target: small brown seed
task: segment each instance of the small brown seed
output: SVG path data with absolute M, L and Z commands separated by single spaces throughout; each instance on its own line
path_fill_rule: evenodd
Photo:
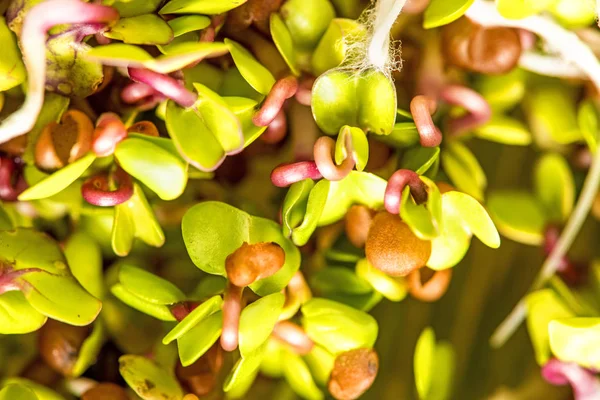
M 353 205 L 346 214 L 345 223 L 345 232 L 350 242 L 356 247 L 361 248 L 365 246 L 369 230 L 373 219 L 374 213 L 373 211 L 366 207 L 361 205 Z
M 240 248 L 226 258 L 226 269 L 228 278 L 233 285 L 240 287 L 244 287 L 249 285 L 259 279 L 268 277 L 276 273 L 284 265 L 285 259 L 285 253 L 281 247 L 274 243 L 263 243 L 249 244 L 244 242 Z
M 377 353 L 372 349 L 362 348 L 345 352 L 337 356 L 334 365 L 328 385 L 328 389 L 332 396 L 339 400 L 351 400 L 356 399 L 369 389 L 376 377 L 379 363 Z
M 431 242 L 419 239 L 411 230 L 407 224 L 401 220 L 399 216 L 384 211 L 377 214 L 374 218 L 367 238 L 365 250 L 368 261 L 376 268 L 389 275 L 394 276 L 404 276 L 416 269 L 423 267 L 426 263 L 431 253 Z
M 81 327 L 73 326 L 57 321 L 49 319 L 40 330 L 39 339 L 39 348 L 41 356 L 46 363 L 55 370 L 65 376 L 70 376 L 73 368 L 79 356 L 79 351 L 81 346 L 87 337 L 90 331 L 90 326 Z
M 82 395 L 81 400 L 130 400 L 125 390 L 121 387 L 115 384 L 106 382 L 108 383 L 101 383 L 95 386 L 88 390 Z
M 140 121 L 128 127 L 127 132 L 132 133 L 130 132 L 145 134 L 145 135 L 157 137 L 160 136 L 157 127 L 152 122 L 148 121 Z

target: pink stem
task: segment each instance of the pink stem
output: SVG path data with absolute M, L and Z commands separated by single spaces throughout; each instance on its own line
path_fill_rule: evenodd
M 276 324 L 272 333 L 274 337 L 287 344 L 293 348 L 298 355 L 308 355 L 314 346 L 314 342 L 312 341 L 301 327 L 289 321 L 281 321 Z
M 117 144 L 127 136 L 127 131 L 123 123 L 118 115 L 108 112 L 110 113 L 104 113 L 98 118 L 94 134 L 94 138 L 92 144 L 92 149 L 98 156 L 103 157 L 113 154 Z
M 575 363 L 563 362 L 556 359 L 551 359 L 543 366 L 541 372 L 544 379 L 548 382 L 554 385 L 564 385 L 569 383 L 572 387 L 575 400 L 594 400 L 600 398 L 600 382 L 592 372 L 582 367 Z
M 421 13 L 426 9 L 430 2 L 430 0 L 408 0 L 402 10 L 404 12 L 408 14 L 417 14 Z
M 17 170 L 17 165 L 14 160 L 8 157 L 0 157 L 0 200 L 7 201 L 16 201 L 20 193 L 26 189 L 27 185 L 21 174 L 18 174 L 16 180 L 16 184 L 13 185 Z
M 427 194 L 426 187 L 417 174 L 413 171 L 405 169 L 400 169 L 391 176 L 386 187 L 384 198 L 384 204 L 387 211 L 392 214 L 399 214 L 402 193 L 407 185 L 410 187 L 410 193 L 418 204 L 423 203 L 427 198 Z
M 239 333 L 239 322 L 242 306 L 242 301 L 243 287 L 238 287 L 230 283 L 225 293 L 222 307 L 223 315 L 223 327 L 220 341 L 222 348 L 226 351 L 233 351 L 238 347 Z
M 287 119 L 284 111 L 281 109 L 275 118 L 268 126 L 267 130 L 259 138 L 264 142 L 270 144 L 275 144 L 279 142 L 285 138 L 287 131 Z
M 274 185 L 278 187 L 286 187 L 292 184 L 309 178 L 315 180 L 323 178 L 314 161 L 302 161 L 296 163 L 280 165 L 273 170 L 271 174 L 271 180 Z
M 9 291 L 18 291 L 23 289 L 23 284 L 19 284 L 16 280 L 23 275 L 28 273 L 41 272 L 47 272 L 39 268 L 28 268 L 17 270 L 13 270 L 10 265 L 6 265 L 0 264 L 0 295 L 1 295 Z
M 193 106 L 197 99 L 197 95 L 194 93 L 186 89 L 181 83 L 167 75 L 158 73 L 147 69 L 137 68 L 128 68 L 129 75 L 132 80 L 149 85 L 151 87 L 156 91 L 161 93 L 181 106 L 186 108 Z
M 258 112 L 254 116 L 252 120 L 255 126 L 268 126 L 275 118 L 281 109 L 286 99 L 287 99 L 295 95 L 298 89 L 298 80 L 293 76 L 287 76 L 287 77 L 280 79 L 274 84 Z
M 151 87 L 143 83 L 133 82 L 124 87 L 121 93 L 121 98 L 125 103 L 133 104 L 138 102 L 151 96 L 155 93 L 155 90 Z
M 76 0 L 51 0 L 42 2 L 34 6 L 25 16 L 21 36 L 21 49 L 28 75 L 27 98 L 21 109 L 15 112 L 0 124 L 0 144 L 31 130 L 36 121 L 44 100 L 46 72 L 46 32 L 55 25 L 68 24 L 107 23 L 118 19 L 119 15 L 115 9 L 106 6 L 91 4 Z
M 334 152 L 335 142 L 332 138 L 325 136 L 320 137 L 315 143 L 314 148 L 314 156 L 315 162 L 320 173 L 325 179 L 332 181 L 338 181 L 346 177 L 351 172 L 354 167 L 355 163 L 353 156 L 353 150 L 351 142 L 351 135 L 346 136 L 346 143 L 347 156 L 343 161 L 341 165 L 337 166 L 332 158 L 332 153 Z
M 425 147 L 438 147 L 442 140 L 442 135 L 439 129 L 434 125 L 431 115 L 437 110 L 437 104 L 435 100 L 429 97 L 422 95 L 418 95 L 413 98 L 410 104 L 410 110 L 412 115 L 420 137 L 420 144 Z
M 311 77 L 300 80 L 297 91 L 295 95 L 296 101 L 301 104 L 305 106 L 311 106 L 312 96 L 312 88 L 315 81 L 315 77 Z
M 464 133 L 484 124 L 491 118 L 492 112 L 488 103 L 480 94 L 465 86 L 459 85 L 447 85 L 440 91 L 440 98 L 452 105 L 459 106 L 465 109 L 468 113 L 467 115 L 457 118 L 450 119 L 448 126 L 450 133 L 455 134 Z
M 109 185 L 108 176 L 104 175 L 98 175 L 90 178 L 83 183 L 81 190 L 83 198 L 90 204 L 103 207 L 108 207 L 121 204 L 129 200 L 133 194 L 133 183 L 130 176 L 119 167 L 113 175 L 118 188 L 115 190 L 110 190 Z

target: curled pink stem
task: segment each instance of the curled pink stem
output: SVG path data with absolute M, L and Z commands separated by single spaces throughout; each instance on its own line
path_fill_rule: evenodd
M 271 180 L 274 185 L 278 187 L 286 187 L 292 184 L 309 178 L 315 180 L 321 179 L 322 176 L 314 161 L 303 161 L 295 163 L 280 165 L 273 170 L 271 174 Z
M 477 92 L 465 86 L 459 85 L 447 85 L 440 91 L 440 98 L 449 104 L 462 107 L 469 113 L 464 116 L 450 119 L 448 123 L 448 128 L 451 134 L 459 134 L 464 133 L 488 122 L 491 117 L 492 113 L 491 109 L 487 101 Z
M 158 73 L 147 69 L 139 68 L 129 68 L 128 71 L 131 79 L 137 82 L 143 83 L 148 85 L 156 91 L 171 99 L 183 107 L 191 107 L 197 99 L 197 95 L 187 89 L 179 82 L 175 79 L 167 75 Z
M 133 82 L 124 87 L 121 93 L 121 98 L 125 103 L 132 104 L 136 103 L 149 97 L 156 93 L 154 89 L 145 83 Z
M 282 109 L 268 126 L 267 130 L 259 138 L 264 142 L 270 144 L 275 144 L 279 142 L 285 138 L 287 131 L 287 119 L 285 113 Z
M 118 114 L 110 113 L 104 113 L 99 117 L 97 121 L 92 144 L 92 149 L 97 156 L 104 157 L 113 154 L 117 144 L 127 137 L 127 131 Z
M 237 348 L 239 339 L 239 323 L 242 306 L 242 301 L 243 287 L 236 286 L 230 283 L 225 293 L 222 307 L 223 315 L 223 326 L 220 340 L 221 346 L 225 351 L 233 351 Z
M 340 165 L 336 165 L 332 157 L 332 153 L 334 152 L 335 142 L 332 138 L 325 136 L 320 137 L 315 143 L 314 148 L 314 156 L 315 162 L 320 173 L 325 179 L 332 181 L 337 181 L 343 179 L 351 172 L 355 165 L 355 161 L 352 155 L 353 154 L 351 140 L 351 135 L 346 135 L 346 144 L 347 156 Z
M 600 398 L 600 382 L 591 371 L 582 367 L 575 363 L 562 362 L 556 359 L 550 359 L 542 368 L 541 373 L 543 378 L 548 382 L 554 385 L 563 385 L 570 384 L 573 390 L 574 400 L 592 400 Z
M 287 77 L 280 79 L 274 84 L 261 107 L 254 116 L 252 120 L 255 126 L 268 126 L 275 118 L 283 106 L 285 100 L 295 95 L 298 89 L 298 80 L 293 76 L 287 76 Z
M 400 169 L 391 176 L 386 187 L 384 198 L 384 204 L 387 211 L 392 214 L 399 214 L 402 193 L 407 185 L 410 187 L 410 193 L 419 205 L 427 200 L 427 193 L 426 186 L 424 183 L 415 172 L 407 169 Z
M 118 188 L 110 191 L 108 175 L 98 175 L 90 178 L 83 183 L 81 190 L 83 198 L 90 204 L 103 207 L 108 207 L 121 204 L 129 200 L 133 194 L 133 184 L 130 176 L 119 167 L 112 176 Z
M 76 0 L 52 0 L 42 2 L 36 5 L 25 15 L 21 37 L 21 49 L 28 77 L 27 97 L 22 107 L 7 118 L 0 125 L 0 144 L 31 130 L 36 121 L 44 100 L 46 73 L 46 34 L 49 29 L 57 25 L 67 24 L 107 23 L 119 19 L 119 14 L 114 8 L 95 4 L 90 4 Z
M 315 81 L 315 77 L 308 77 L 301 80 L 298 86 L 297 91 L 295 95 L 295 99 L 301 104 L 305 106 L 311 106 L 312 96 L 312 88 Z
M 8 157 L 0 157 L 0 200 L 7 201 L 16 201 L 20 193 L 26 189 L 27 185 L 21 174 L 18 174 L 17 165 L 13 159 Z
M 420 137 L 420 144 L 425 147 L 432 147 L 439 146 L 442 140 L 442 135 L 439 129 L 434 125 L 431 115 L 437 110 L 437 102 L 433 99 L 427 96 L 419 95 L 413 98 L 410 104 L 410 110 L 412 115 Z
M 274 337 L 291 347 L 298 355 L 305 355 L 309 353 L 314 346 L 314 343 L 300 326 L 289 321 L 281 321 L 276 324 L 272 333 Z

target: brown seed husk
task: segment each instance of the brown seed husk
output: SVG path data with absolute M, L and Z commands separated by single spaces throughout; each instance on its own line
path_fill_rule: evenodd
M 90 326 L 82 327 L 72 326 L 64 323 L 49 319 L 44 326 L 40 329 L 39 342 L 39 349 L 42 358 L 51 368 L 65 376 L 70 376 L 73 368 L 79 356 L 79 351 L 81 346 L 89 334 Z
M 369 230 L 373 219 L 374 213 L 373 211 L 366 207 L 361 205 L 353 205 L 346 214 L 345 223 L 345 232 L 350 242 L 356 247 L 360 248 L 364 247 L 367 239 Z
M 431 242 L 419 239 L 410 229 L 406 223 L 401 220 L 399 216 L 384 211 L 377 214 L 374 218 L 367 238 L 365 251 L 367 259 L 374 267 L 391 276 L 405 276 L 414 270 L 423 267 L 426 263 L 431 253 Z
M 241 247 L 227 257 L 225 265 L 226 270 L 229 281 L 234 285 L 240 287 L 244 287 L 249 285 L 257 280 L 271 276 L 281 269 L 285 261 L 285 253 L 281 247 L 274 243 L 263 243 L 249 244 L 244 242 Z
M 345 352 L 337 356 L 334 365 L 328 385 L 328 389 L 332 396 L 339 400 L 351 400 L 356 399 L 369 389 L 376 377 L 379 363 L 377 354 L 373 349 L 361 348 Z
M 111 383 L 101 383 L 88 390 L 82 395 L 81 400 L 130 400 L 125 390 L 121 387 L 115 384 Z

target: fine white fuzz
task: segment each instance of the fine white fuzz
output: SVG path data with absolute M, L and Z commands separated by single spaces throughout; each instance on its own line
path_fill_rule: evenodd
M 385 69 L 390 62 L 390 32 L 393 25 L 407 0 L 378 0 L 375 9 L 370 41 L 367 51 L 367 56 L 370 63 L 375 67 L 379 69 Z

